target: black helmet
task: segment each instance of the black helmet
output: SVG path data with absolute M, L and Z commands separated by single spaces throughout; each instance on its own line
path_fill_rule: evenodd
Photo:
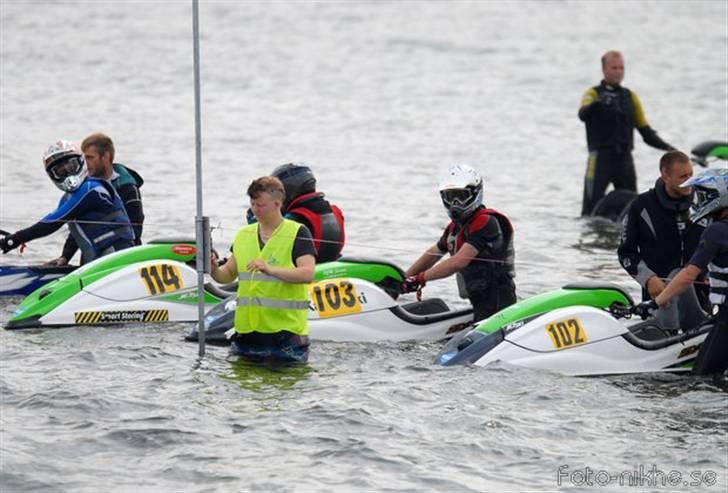
M 316 191 L 316 179 L 311 169 L 307 165 L 300 163 L 297 164 L 289 163 L 276 167 L 271 174 L 271 175 L 279 179 L 284 186 L 286 197 L 284 208 L 293 200 L 298 196 Z

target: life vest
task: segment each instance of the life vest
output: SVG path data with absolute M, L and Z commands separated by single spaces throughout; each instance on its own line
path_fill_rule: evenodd
M 611 149 L 624 152 L 630 151 L 633 147 L 633 136 L 636 123 L 635 114 L 635 104 L 630 90 L 621 86 L 609 86 L 603 83 L 592 88 L 600 100 L 604 100 L 604 94 L 609 93 L 614 96 L 615 109 L 598 108 L 586 122 L 586 130 L 588 147 L 590 151 L 601 149 Z
M 92 177 L 88 177 L 82 185 L 75 191 L 64 195 L 61 201 L 76 201 L 84 210 L 75 220 L 68 223 L 70 231 L 82 253 L 82 262 L 86 263 L 109 253 L 132 246 L 135 236 L 129 218 L 118 194 L 108 181 Z M 91 194 L 98 194 L 97 199 L 88 196 Z
M 113 186 L 118 190 L 122 187 L 129 184 L 137 186 L 139 189 L 144 183 L 144 181 L 140 174 L 131 168 L 119 163 L 114 163 L 112 166 L 117 175 L 119 175 L 111 180 Z
M 314 242 L 314 246 L 317 252 L 317 262 L 335 261 L 341 254 L 345 240 L 345 230 L 343 212 L 335 205 L 331 204 L 323 198 L 325 194 L 318 192 L 311 192 L 300 196 L 293 200 L 286 211 L 286 217 L 295 216 L 304 220 L 304 224 L 310 229 Z
M 509 219 L 503 214 L 497 210 L 480 207 L 464 223 L 460 224 L 453 221 L 448 226 L 447 242 L 449 254 L 455 255 L 465 242 L 465 233 L 475 231 L 492 218 L 498 221 L 502 235 L 477 253 L 475 258 L 465 267 L 461 273 L 467 292 L 481 291 L 509 281 L 515 277 L 515 257 L 513 245 L 513 237 L 514 229 Z
M 244 226 L 237 234 L 233 244 L 233 251 L 238 269 L 237 306 L 235 312 L 234 324 L 236 332 L 243 334 L 252 332 L 267 333 L 276 333 L 284 330 L 299 335 L 308 335 L 307 315 L 309 306 L 306 284 L 284 282 L 276 277 L 259 272 L 248 272 L 245 267 L 251 260 L 262 258 L 271 266 L 286 268 L 294 268 L 292 253 L 297 233 L 301 225 L 295 221 L 284 219 L 261 250 L 259 243 L 259 223 Z

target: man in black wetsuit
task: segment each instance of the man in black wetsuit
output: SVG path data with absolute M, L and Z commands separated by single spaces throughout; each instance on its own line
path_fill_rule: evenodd
M 450 166 L 440 186 L 441 199 L 451 220 L 438 242 L 423 253 L 406 271 L 406 279 L 402 287 L 402 292 L 414 292 L 422 288 L 427 281 L 444 278 L 457 273 L 461 296 L 470 300 L 474 310 L 474 321 L 479 321 L 516 302 L 513 237 L 514 231 L 509 219 L 503 214 L 493 209 L 486 208 L 483 204 L 483 190 L 482 179 L 478 172 L 466 165 Z M 452 257 L 439 262 L 448 251 Z
M 668 276 L 684 266 L 694 253 L 707 221 L 693 222 L 690 218 L 693 195 L 692 188 L 680 186 L 693 175 L 693 168 L 688 156 L 679 151 L 667 151 L 660 160 L 660 177 L 656 180 L 654 188 L 640 194 L 630 205 L 623 222 L 623 228 L 617 253 L 621 266 L 642 286 L 642 300 L 655 299 L 665 287 Z M 679 329 L 678 315 L 676 311 L 670 314 L 662 314 L 666 328 Z M 697 288 L 701 304 L 707 305 L 707 288 Z M 698 308 L 686 306 L 686 310 L 696 311 Z M 682 303 L 692 302 L 686 298 Z
M 710 283 L 710 300 L 718 310 L 713 328 L 701 346 L 694 369 L 696 374 L 706 374 L 725 371 L 728 367 L 728 169 L 709 169 L 685 182 L 683 186 L 694 188 L 698 198 L 698 209 L 694 216 L 694 221 L 706 217 L 713 220 L 704 231 L 698 248 L 686 267 L 682 269 L 655 300 L 656 305 L 667 306 L 672 298 L 692 285 L 701 273 L 707 269 Z
M 631 152 L 633 148 L 633 134 L 636 127 L 646 144 L 664 150 L 673 150 L 672 146 L 662 140 L 647 122 L 640 101 L 635 92 L 620 85 L 624 76 L 624 58 L 619 51 L 609 51 L 602 58 L 602 70 L 604 78 L 599 85 L 588 89 L 582 98 L 578 116 L 585 124 L 589 155 L 584 185 L 582 216 L 591 214 L 598 201 L 604 196 L 607 187 L 611 182 L 615 189 L 625 189 L 637 192 L 636 175 Z
M 342 211 L 335 205 L 326 200 L 324 194 L 316 191 L 316 179 L 310 167 L 304 164 L 297 164 L 289 163 L 277 167 L 271 174 L 283 183 L 286 195 L 283 205 L 283 211 L 284 216 L 306 226 L 312 234 L 316 251 L 316 263 L 333 261 L 340 257 L 345 241 L 345 232 L 344 217 Z

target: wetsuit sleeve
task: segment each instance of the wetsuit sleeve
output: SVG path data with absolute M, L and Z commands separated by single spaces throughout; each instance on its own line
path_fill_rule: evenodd
M 450 226 L 446 227 L 443 233 L 438 241 L 436 245 L 439 250 L 444 253 L 448 251 L 448 247 L 447 242 L 450 230 Z
M 137 245 L 141 244 L 141 238 L 143 226 L 144 216 L 141 197 L 139 189 L 136 185 L 132 184 L 124 185 L 117 191 L 123 203 L 135 234 L 135 244 Z
M 305 255 L 309 255 L 316 256 L 316 252 L 311 233 L 305 225 L 301 225 L 297 233 L 292 252 L 292 260 L 295 265 L 295 260 Z
M 64 257 L 69 262 L 78 249 L 76 242 L 73 236 L 69 234 L 63 247 L 61 256 Z
M 640 133 L 645 143 L 650 146 L 659 149 L 667 151 L 675 149 L 671 145 L 667 143 L 660 138 L 655 130 L 650 127 L 647 121 L 639 98 L 634 91 L 630 91 L 630 93 L 634 108 L 634 118 L 635 126 Z
M 708 265 L 724 248 L 728 249 L 728 227 L 719 223 L 711 223 L 701 237 L 700 242 L 695 252 L 688 263 L 694 265 L 704 271 L 706 270 Z
M 582 97 L 581 104 L 579 109 L 578 114 L 579 119 L 585 122 L 590 118 L 592 113 L 599 105 L 599 98 L 595 88 L 591 88 L 586 91 Z
M 642 287 L 646 289 L 646 284 L 648 279 L 656 274 L 648 267 L 642 258 L 639 250 L 640 216 L 642 209 L 639 205 L 639 201 L 635 200 L 631 205 L 628 212 L 623 221 L 620 243 L 617 250 L 619 262 L 629 275 L 633 277 Z
M 57 209 L 47 215 L 38 222 L 31 226 L 15 233 L 15 235 L 20 242 L 28 242 L 38 238 L 44 237 L 49 235 L 61 228 L 66 222 L 77 217 L 78 211 L 78 206 L 80 202 L 75 194 L 66 200 L 63 200 L 67 197 L 62 198 Z

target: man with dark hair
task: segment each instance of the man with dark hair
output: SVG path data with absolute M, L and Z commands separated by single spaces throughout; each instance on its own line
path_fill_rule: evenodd
M 588 89 L 582 98 L 578 116 L 585 124 L 589 155 L 584 185 L 582 216 L 591 214 L 596 204 L 604 196 L 607 186 L 612 183 L 615 189 L 624 189 L 636 192 L 636 175 L 632 155 L 634 128 L 639 131 L 645 143 L 658 149 L 673 150 L 672 146 L 663 141 L 649 125 L 644 114 L 641 103 L 635 92 L 620 85 L 624 77 L 624 58 L 619 51 L 609 51 L 602 56 L 602 71 L 604 77 L 600 84 Z
M 141 195 L 139 189 L 144 183 L 143 179 L 136 171 L 122 164 L 114 163 L 115 151 L 113 141 L 106 134 L 96 133 L 85 138 L 82 143 L 81 148 L 89 175 L 93 177 L 109 181 L 120 196 L 125 209 L 129 217 L 135 236 L 134 245 L 140 245 L 144 218 Z M 66 265 L 77 251 L 78 247 L 73 236 L 69 235 L 64 245 L 61 256 L 47 263 L 50 265 Z
M 696 249 L 706 222 L 695 223 L 690 220 L 690 215 L 693 193 L 691 188 L 679 186 L 693 176 L 693 169 L 689 157 L 680 151 L 669 151 L 662 156 L 659 167 L 660 175 L 653 188 L 639 195 L 632 203 L 623 221 L 623 228 L 617 252 L 621 266 L 642 286 L 642 300 L 655 299 L 665 288 L 665 281 L 671 273 L 684 266 Z M 672 314 L 669 324 L 676 328 L 676 314 Z M 705 290 L 700 288 L 700 299 L 705 300 Z

